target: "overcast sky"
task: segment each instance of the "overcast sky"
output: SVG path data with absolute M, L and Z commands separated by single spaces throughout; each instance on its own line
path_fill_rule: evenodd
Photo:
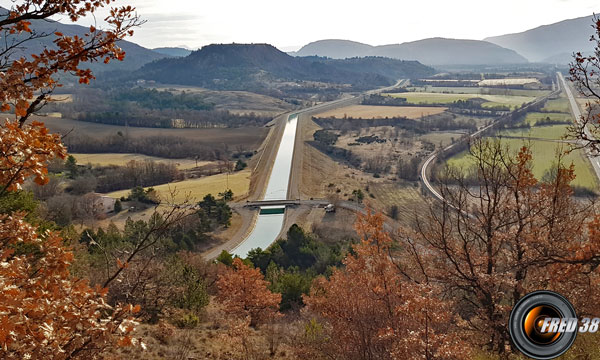
M 347 39 L 375 45 L 406 42 L 431 37 L 442 37 L 472 39 L 482 39 L 489 36 L 517 32 L 566 19 L 589 15 L 600 10 L 600 3 L 596 0 L 422 0 L 415 1 L 385 0 L 307 0 L 297 1 L 275 0 L 117 0 L 115 4 L 132 4 L 147 23 L 137 30 L 132 40 L 146 47 L 173 46 L 185 45 L 192 48 L 197 48 L 210 43 L 270 43 L 283 50 L 292 50 L 313 41 L 324 39 Z M 10 0 L 0 0 L 3 6 L 10 6 Z

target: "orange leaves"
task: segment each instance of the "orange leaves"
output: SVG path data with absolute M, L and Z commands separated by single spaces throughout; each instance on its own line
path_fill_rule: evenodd
M 29 26 L 31 25 L 31 22 L 27 21 L 20 21 L 15 24 L 14 28 L 16 32 L 24 32 L 31 33 L 32 31 Z
M 74 255 L 65 249 L 62 239 L 54 231 L 38 235 L 39 230 L 24 221 L 25 214 L 15 213 L 10 215 L 0 214 L 0 359 L 71 359 L 75 358 L 94 359 L 105 349 L 117 343 L 124 345 L 141 345 L 140 340 L 130 337 L 136 323 L 128 317 L 140 310 L 139 306 L 108 306 L 106 302 L 107 289 L 92 289 L 85 281 L 72 277 L 69 271 Z M 43 104 L 48 94 L 61 85 L 53 78 L 60 72 L 78 75 L 81 82 L 87 83 L 94 78 L 90 70 L 80 68 L 86 61 L 122 57 L 122 53 L 115 45 L 115 41 L 126 36 L 131 28 L 140 24 L 136 15 L 123 12 L 120 19 L 109 18 L 112 28 L 100 32 L 93 28 L 89 37 L 68 36 L 56 31 L 53 47 L 18 59 L 9 58 L 12 49 L 9 44 L 2 62 L 6 65 L 0 73 L 0 111 L 9 112 L 13 103 L 16 119 L 0 124 L 0 197 L 11 191 L 18 190 L 27 178 L 32 177 L 40 186 L 48 181 L 47 162 L 53 158 L 65 158 L 66 152 L 59 135 L 50 134 L 43 124 L 38 122 L 26 123 L 27 118 Z M 16 41 L 15 34 L 32 31 L 28 19 L 43 19 L 62 14 L 74 21 L 98 8 L 110 4 L 112 0 L 35 0 L 14 3 L 8 17 L 4 18 L 2 28 L 6 32 L 4 42 L 27 48 L 29 44 L 26 36 L 24 42 Z M 131 20 L 124 24 L 123 19 L 128 16 Z M 28 249 L 24 254 L 15 249 Z
M 28 356 L 33 359 L 96 358 L 99 352 L 114 343 L 125 345 L 141 345 L 139 340 L 131 338 L 131 333 L 137 323 L 127 318 L 140 310 L 139 306 L 114 307 L 110 308 L 106 305 L 104 290 L 90 288 L 86 281 L 75 279 L 70 274 L 68 270 L 74 255 L 65 249 L 62 239 L 54 232 L 47 232 L 42 240 L 37 234 L 36 229 L 24 221 L 24 214 L 13 214 L 12 216 L 0 215 L 0 292 L 0 359 L 22 359 Z M 6 249 L 16 247 L 38 249 L 28 254 L 16 255 Z
M 383 229 L 383 215 L 369 213 L 360 216 L 355 226 L 362 239 L 361 243 L 354 246 L 355 255 L 348 255 L 344 261 L 345 267 L 334 270 L 329 279 L 320 276 L 314 281 L 310 295 L 304 298 L 307 308 L 326 324 L 330 332 L 326 336 L 331 338 L 326 345 L 330 348 L 329 352 L 343 359 L 362 359 L 364 354 L 370 354 L 371 359 L 384 359 L 437 358 L 436 353 L 443 349 L 451 355 L 446 358 L 468 358 L 467 348 L 457 346 L 460 342 L 459 337 L 448 338 L 444 335 L 449 332 L 453 316 L 445 310 L 448 306 L 437 299 L 430 286 L 416 284 L 408 280 L 394 262 L 389 253 L 391 242 L 390 236 Z
M 23 99 L 19 99 L 15 107 L 15 112 L 17 116 L 24 116 L 27 114 L 27 110 L 29 106 L 29 102 Z
M 58 135 L 49 134 L 47 130 L 42 123 L 36 122 L 20 127 L 18 121 L 6 121 L 4 125 L 0 128 L 0 166 L 3 170 L 0 173 L 0 194 L 6 191 L 12 191 L 17 190 L 27 177 L 34 176 L 35 183 L 44 184 L 48 181 L 46 165 L 48 161 L 54 158 L 65 158 L 66 154 L 66 150 L 62 144 Z
M 241 259 L 237 258 L 233 262 L 233 268 L 228 268 L 225 274 L 219 276 L 217 283 L 218 293 L 217 298 L 224 306 L 228 313 L 240 318 L 250 317 L 252 326 L 265 322 L 279 315 L 278 310 L 281 299 L 281 294 L 274 294 L 267 288 L 268 282 L 264 280 L 263 276 L 259 269 L 250 267 L 243 263 Z
M 116 259 L 117 265 L 118 267 L 124 269 L 128 268 L 129 267 L 129 263 L 128 262 L 124 262 L 124 263 L 119 259 L 118 258 Z
M 14 61 L 8 58 L 4 59 L 10 64 L 0 76 L 0 104 L 17 104 L 15 111 L 16 118 L 27 119 L 31 114 L 26 111 L 25 102 L 34 100 L 39 93 L 46 94 L 52 92 L 56 85 L 54 78 L 57 73 L 76 73 L 80 83 L 87 84 L 94 78 L 89 70 L 83 67 L 86 62 L 97 61 L 108 62 L 104 59 L 113 59 L 124 60 L 125 53 L 114 44 L 118 40 L 131 35 L 132 29 L 140 24 L 139 19 L 132 8 L 125 7 L 113 12 L 107 19 L 108 28 L 100 31 L 93 26 L 89 28 L 90 32 L 84 36 L 67 36 L 60 32 L 55 32 L 54 46 L 43 51 Z M 10 15 L 3 27 L 13 37 L 22 32 L 31 32 L 30 22 L 16 19 L 27 19 L 33 17 L 37 19 L 44 19 L 59 14 L 68 16 L 71 20 L 75 21 L 98 8 L 102 7 L 114 1 L 68 0 L 64 1 L 49 1 L 34 12 L 29 1 L 21 5 L 14 5 Z M 7 107 L 3 105 L 2 111 L 9 111 Z M 12 42 L 9 35 L 6 43 Z M 15 19 L 11 24 L 10 19 Z M 7 50 L 7 54 L 12 52 Z

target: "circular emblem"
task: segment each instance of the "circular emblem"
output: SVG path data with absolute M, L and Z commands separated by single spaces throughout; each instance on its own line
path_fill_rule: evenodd
M 509 323 L 509 330 L 512 342 L 522 353 L 534 359 L 553 359 L 561 355 L 571 347 L 577 335 L 577 317 L 574 309 L 570 302 L 561 295 L 551 291 L 536 291 L 526 295 L 516 304 L 511 313 Z

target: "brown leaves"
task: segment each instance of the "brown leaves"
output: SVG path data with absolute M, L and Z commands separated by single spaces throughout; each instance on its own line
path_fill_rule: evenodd
M 459 303 L 459 312 L 469 316 L 468 325 L 462 330 L 472 332 L 472 339 L 491 350 L 504 353 L 509 342 L 507 323 L 510 309 L 525 293 L 539 289 L 554 289 L 566 295 L 580 309 L 589 308 L 580 301 L 597 298 L 594 290 L 585 279 L 600 259 L 600 244 L 595 227 L 600 225 L 600 221 L 594 220 L 587 235 L 586 224 L 593 215 L 593 209 L 572 197 L 571 181 L 575 178 L 573 165 L 564 165 L 561 156 L 557 159 L 557 165 L 540 184 L 534 177 L 531 170 L 534 160 L 528 147 L 523 147 L 516 155 L 502 147 L 500 142 L 481 140 L 471 146 L 471 152 L 478 166 L 477 187 L 459 177 L 456 182 L 443 184 L 443 194 L 459 211 L 446 207 L 432 207 L 428 218 L 419 220 L 417 232 L 405 231 L 401 245 L 411 249 L 411 255 L 420 266 L 419 271 L 410 271 L 411 275 L 418 278 L 419 272 L 425 272 L 425 278 L 444 286 L 447 296 Z
M 394 262 L 390 252 L 391 238 L 383 229 L 383 215 L 369 213 L 365 216 L 360 216 L 355 226 L 362 240 L 360 244 L 354 246 L 355 255 L 348 255 L 344 261 L 345 267 L 335 270 L 329 279 L 322 277 L 315 279 L 309 296 L 304 298 L 308 309 L 327 325 L 329 341 L 325 342 L 326 352 L 342 359 L 405 359 L 412 358 L 443 359 L 468 357 L 468 352 L 457 335 L 452 338 L 445 335 L 453 322 L 453 316 L 447 311 L 448 305 L 438 300 L 431 286 L 417 284 L 405 278 L 401 271 L 401 267 Z
M 36 183 L 42 185 L 48 181 L 46 165 L 48 161 L 54 158 L 65 158 L 67 152 L 58 135 L 49 133 L 42 123 L 36 122 L 21 127 L 17 121 L 6 121 L 0 129 L 0 195 L 8 191 L 18 190 L 27 177 L 33 176 Z
M 15 104 L 15 116 L 23 123 L 33 111 L 38 109 L 32 101 L 39 93 L 46 94 L 52 92 L 57 84 L 53 77 L 60 72 L 77 75 L 80 83 L 88 84 L 94 78 L 91 72 L 83 66 L 86 62 L 101 61 L 108 59 L 123 60 L 125 53 L 116 45 L 116 41 L 131 35 L 133 28 L 142 24 L 131 6 L 111 10 L 111 15 L 105 19 L 110 27 L 101 31 L 91 25 L 89 33 L 82 37 L 76 36 L 66 36 L 60 32 L 55 32 L 54 48 L 45 50 L 39 54 L 31 54 L 30 58 L 13 59 L 6 56 L 2 59 L 7 65 L 0 69 L 0 106 L 3 113 L 10 110 L 9 104 Z M 28 19 L 45 19 L 57 14 L 64 14 L 74 21 L 96 9 L 110 4 L 114 0 L 98 1 L 84 0 L 51 1 L 29 0 L 20 5 L 15 5 L 7 18 L 0 20 L 0 29 L 6 29 L 11 35 L 25 32 L 32 33 Z M 5 49 L 4 54 L 10 54 L 12 49 Z
M 140 344 L 139 340 L 131 338 L 131 334 L 136 323 L 127 317 L 139 311 L 139 307 L 109 307 L 104 300 L 105 291 L 90 288 L 86 281 L 75 279 L 68 272 L 74 255 L 65 249 L 61 239 L 55 232 L 47 232 L 42 239 L 37 234 L 35 229 L 23 220 L 24 214 L 15 214 L 11 216 L 0 215 L 0 357 L 7 359 L 22 359 L 28 357 L 38 359 L 93 358 L 114 342 L 123 345 Z M 38 248 L 36 254 L 15 255 L 12 250 L 17 246 Z
M 24 221 L 25 213 L 0 214 L 0 359 L 53 359 L 96 358 L 108 347 L 118 345 L 140 345 L 140 341 L 130 336 L 136 324 L 129 316 L 140 311 L 139 306 L 109 306 L 106 302 L 107 289 L 92 289 L 86 281 L 72 277 L 69 272 L 73 257 L 57 233 L 48 231 L 38 235 L 39 230 Z M 120 18 L 108 17 L 112 28 L 102 32 L 91 29 L 93 34 L 84 38 L 66 36 L 59 32 L 54 33 L 54 49 L 44 49 L 41 53 L 17 59 L 9 58 L 16 46 L 26 46 L 27 42 L 37 38 L 30 27 L 32 19 L 46 19 L 58 14 L 66 15 L 74 21 L 100 7 L 110 4 L 113 0 L 25 0 L 14 4 L 8 16 L 0 18 L 0 28 L 4 34 L 33 33 L 23 41 L 11 41 L 11 36 L 5 36 L 5 47 L 0 67 L 0 111 L 7 112 L 14 108 L 15 120 L 0 125 L 0 197 L 11 191 L 19 190 L 25 179 L 32 176 L 37 184 L 43 185 L 48 181 L 46 164 L 50 159 L 66 157 L 66 151 L 58 135 L 51 134 L 40 122 L 25 123 L 29 116 L 43 106 L 46 96 L 59 85 L 53 77 L 60 72 L 74 74 L 85 84 L 94 78 L 90 70 L 81 68 L 85 62 L 108 58 L 123 58 L 123 52 L 114 44 L 139 23 L 137 16 L 126 10 L 117 13 Z
M 243 263 L 242 259 L 236 258 L 233 263 L 233 268 L 228 268 L 225 274 L 219 276 L 217 283 L 218 293 L 217 298 L 225 307 L 226 312 L 239 318 L 250 317 L 252 327 L 267 322 L 279 315 L 278 310 L 281 299 L 281 294 L 274 294 L 267 288 L 268 282 L 264 280 L 263 276 L 259 269 L 250 267 Z

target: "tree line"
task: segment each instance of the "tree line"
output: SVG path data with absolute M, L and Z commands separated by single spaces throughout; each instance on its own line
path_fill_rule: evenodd
M 65 103 L 61 102 L 52 103 L 47 107 L 48 111 L 62 112 L 63 117 L 84 121 L 113 125 L 142 127 L 175 128 L 201 128 L 262 126 L 273 119 L 252 113 L 244 114 L 234 114 L 226 110 L 220 110 L 214 109 L 214 104 L 206 103 L 202 95 L 184 92 L 177 94 L 166 90 L 160 91 L 155 89 L 112 87 L 106 88 L 94 87 L 96 88 L 79 89 L 72 97 L 72 102 Z
M 173 159 L 190 158 L 196 158 L 199 160 L 218 160 L 226 158 L 230 155 L 230 151 L 225 144 L 208 146 L 199 141 L 182 137 L 163 135 L 128 137 L 119 132 L 118 133 L 100 138 L 96 138 L 85 134 L 74 136 L 67 135 L 64 139 L 64 143 L 71 152 L 80 153 L 135 153 L 158 157 Z

